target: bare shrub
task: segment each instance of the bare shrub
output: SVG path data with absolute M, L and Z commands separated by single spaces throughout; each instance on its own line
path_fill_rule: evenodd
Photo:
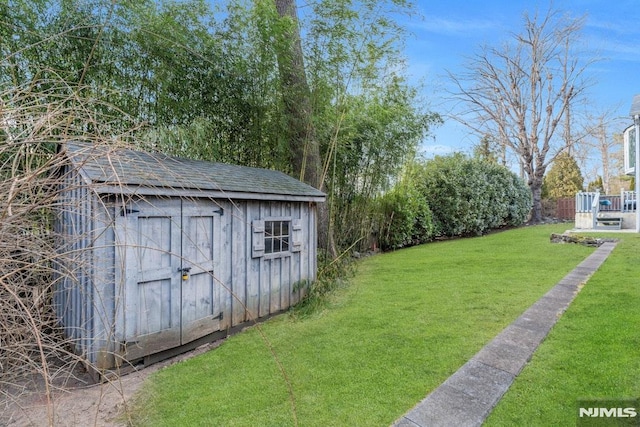
M 33 82 L 25 87 L 0 87 L 0 414 L 11 404 L 16 404 L 23 393 L 35 390 L 43 392 L 50 408 L 53 391 L 73 378 L 74 367 L 80 363 L 80 358 L 72 353 L 70 344 L 59 331 L 51 303 L 53 288 L 66 272 L 56 267 L 62 255 L 57 248 L 53 227 L 56 204 L 60 203 L 61 179 L 59 173 L 63 158 L 58 148 L 59 143 L 73 137 L 97 143 L 111 143 L 112 139 L 109 117 L 104 114 L 108 107 L 80 97 L 80 88 L 74 88 L 63 82 Z M 53 424 L 53 411 L 49 409 L 49 424 Z M 51 89 L 38 93 L 37 88 L 46 86 Z
M 109 126 L 108 106 L 77 96 L 82 91 L 60 86 L 60 92 L 69 91 L 67 96 L 44 96 L 37 103 L 29 91 L 7 90 L 0 93 L 0 99 L 5 100 L 0 111 L 0 136 L 5 141 L 0 147 L 0 382 L 0 424 L 4 423 L 3 409 L 22 405 L 22 395 L 35 390 L 44 394 L 49 425 L 57 425 L 58 416 L 54 401 L 69 382 L 76 383 L 84 379 L 76 377 L 84 369 L 102 373 L 99 361 L 90 367 L 87 355 L 76 355 L 73 350 L 84 351 L 81 338 L 68 338 L 83 327 L 77 324 L 65 325 L 64 333 L 58 322 L 61 308 L 57 287 L 76 286 L 83 272 L 102 267 L 94 265 L 90 247 L 93 243 L 89 232 L 82 229 L 70 237 L 64 232 L 65 240 L 59 240 L 56 216 L 79 211 L 82 201 L 70 201 L 69 194 L 87 184 L 78 182 L 69 187 L 67 156 L 60 148 L 61 143 L 76 140 L 88 142 L 87 146 L 106 148 L 90 155 L 106 159 L 118 185 L 124 185 L 119 179 L 130 164 L 111 156 L 113 148 L 129 145 L 123 136 L 115 137 L 117 131 Z M 171 167 L 148 171 L 150 179 L 181 178 L 182 167 Z M 221 278 L 213 277 L 217 284 L 224 288 L 245 311 L 248 321 L 256 321 L 259 312 L 252 312 Z M 111 348 L 104 351 L 118 360 L 112 378 L 117 378 L 121 366 L 131 361 L 122 357 L 122 350 Z M 295 408 L 295 399 L 285 370 L 267 340 L 263 337 L 271 349 L 289 387 L 292 404 Z M 113 214 L 108 218 L 84 218 L 88 221 L 113 220 Z M 73 303 L 63 310 L 84 310 Z M 230 207 L 224 218 L 235 214 Z M 127 199 L 117 200 L 123 207 Z M 303 295 L 298 288 L 296 299 Z M 116 271 L 122 271 L 122 266 L 115 266 Z M 94 300 L 94 308 L 102 303 Z M 122 392 L 122 400 L 126 407 L 126 400 Z M 91 243 L 79 242 L 88 238 Z M 251 228 L 251 221 L 243 225 Z M 88 299 L 81 304 L 92 304 Z M 95 407 L 96 420 L 99 409 Z M 247 221 L 241 214 L 240 220 Z

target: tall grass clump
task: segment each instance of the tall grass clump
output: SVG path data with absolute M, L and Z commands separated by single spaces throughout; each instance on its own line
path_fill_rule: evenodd
M 306 288 L 306 292 L 303 298 L 291 311 L 292 316 L 297 318 L 306 317 L 318 312 L 327 307 L 333 293 L 339 289 L 346 287 L 356 271 L 357 266 L 355 261 L 348 252 L 344 252 L 335 259 L 325 251 L 320 250 L 318 253 L 318 271 L 316 280 L 311 283 L 306 282 L 297 284 L 294 288 Z

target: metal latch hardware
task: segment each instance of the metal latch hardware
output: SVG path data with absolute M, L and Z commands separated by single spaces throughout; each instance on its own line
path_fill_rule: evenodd
M 183 282 L 189 279 L 189 273 L 191 269 L 191 267 L 185 267 L 183 268 L 178 268 L 178 271 L 181 272 Z

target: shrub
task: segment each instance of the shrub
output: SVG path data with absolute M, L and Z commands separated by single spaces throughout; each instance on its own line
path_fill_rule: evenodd
M 480 235 L 491 229 L 520 225 L 526 220 L 531 204 L 531 196 L 529 190 L 523 181 L 507 169 L 497 164 L 469 158 L 458 153 L 450 156 L 440 156 L 426 162 L 418 173 L 419 190 L 428 201 L 433 215 L 433 221 L 436 236 L 453 236 Z
M 430 208 L 425 198 L 416 188 L 405 183 L 400 183 L 390 191 L 386 193 L 377 200 L 378 233 L 380 246 L 382 250 L 396 249 L 429 241 L 433 236 L 433 227 Z

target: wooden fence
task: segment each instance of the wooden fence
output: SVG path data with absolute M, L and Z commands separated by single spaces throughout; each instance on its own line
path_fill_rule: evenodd
M 559 219 L 566 220 L 575 220 L 576 206 L 576 202 L 575 198 L 563 198 L 557 200 L 556 207 L 555 217 Z

